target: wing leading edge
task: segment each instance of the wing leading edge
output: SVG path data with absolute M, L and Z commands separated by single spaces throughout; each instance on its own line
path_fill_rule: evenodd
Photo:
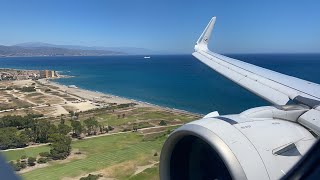
M 320 85 L 307 81 L 283 74 L 257 66 L 241 61 L 231 58 L 212 52 L 208 49 L 208 45 L 213 27 L 217 17 L 213 17 L 200 37 L 195 46 L 195 51 L 192 55 L 214 70 L 231 80 L 250 91 L 275 105 L 286 105 L 291 100 L 297 103 L 306 105 L 313 109 L 320 105 Z

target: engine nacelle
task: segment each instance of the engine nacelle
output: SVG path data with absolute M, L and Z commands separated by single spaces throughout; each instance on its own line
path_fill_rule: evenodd
M 278 119 L 264 117 L 262 118 L 250 118 L 241 114 L 239 115 L 220 116 L 213 118 L 205 118 L 187 124 L 177 129 L 169 136 L 162 149 L 160 160 L 160 178 L 165 180 L 196 179 L 278 179 L 288 172 L 307 151 L 312 145 L 316 139 L 308 130 L 297 123 Z

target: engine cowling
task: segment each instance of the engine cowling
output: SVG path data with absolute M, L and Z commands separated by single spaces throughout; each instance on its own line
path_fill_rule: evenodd
M 278 179 L 288 172 L 307 151 L 312 145 L 316 139 L 308 130 L 297 123 L 278 119 L 265 117 L 261 118 L 248 118 L 248 113 L 238 115 L 234 115 L 205 118 L 189 123 L 177 129 L 169 136 L 164 145 L 161 153 L 160 162 L 160 178 L 165 180 L 170 179 L 174 180 L 177 179 Z M 258 112 L 251 109 L 251 112 Z M 273 109 L 268 106 L 268 110 Z

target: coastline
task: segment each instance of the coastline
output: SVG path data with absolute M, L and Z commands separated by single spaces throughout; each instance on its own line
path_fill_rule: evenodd
M 37 79 L 37 81 L 44 85 L 48 86 L 52 86 L 60 90 L 61 92 L 75 96 L 76 96 L 81 99 L 90 101 L 91 102 L 100 101 L 106 103 L 114 103 L 118 104 L 133 103 L 137 104 L 138 107 L 151 107 L 156 108 L 167 111 L 171 111 L 183 114 L 195 115 L 201 117 L 205 115 L 200 113 L 195 112 L 191 112 L 187 110 L 179 109 L 173 107 L 169 107 L 161 105 L 154 104 L 149 102 L 139 100 L 131 98 L 125 97 L 120 96 L 109 93 L 107 93 L 91 90 L 83 88 L 79 88 L 74 85 L 65 85 L 58 82 L 52 81 L 53 80 L 63 78 L 70 78 L 75 77 L 70 75 L 65 75 L 60 71 L 56 71 L 57 76 L 49 78 Z M 0 70 L 21 71 L 31 71 L 29 72 L 38 71 L 42 71 L 40 70 L 29 69 L 19 68 L 0 68 Z M 19 84 L 19 80 L 14 80 L 13 82 Z
M 68 86 L 57 82 L 53 82 L 52 79 L 40 79 L 39 82 L 45 85 L 48 85 L 53 86 L 69 94 L 77 96 L 90 101 L 101 101 L 107 103 L 115 103 L 119 104 L 128 103 L 133 103 L 137 104 L 138 107 L 149 107 L 156 108 L 167 111 L 171 111 L 183 114 L 194 115 L 202 117 L 205 114 L 196 113 L 174 108 L 167 107 L 154 104 L 147 102 L 141 101 L 134 99 L 118 96 L 113 94 L 100 92 L 77 87 L 69 87 L 75 85 L 70 85 Z M 64 75 L 59 74 L 60 78 L 69 78 L 73 76 L 69 76 L 65 77 Z

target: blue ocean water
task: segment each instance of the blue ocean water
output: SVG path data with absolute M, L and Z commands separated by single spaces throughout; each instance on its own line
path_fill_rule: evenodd
M 150 59 L 145 59 L 140 56 L 117 56 L 95 57 L 20 57 L 0 58 L 0 68 L 6 68 L 29 69 L 51 69 L 59 71 L 63 74 L 75 76 L 73 78 L 59 79 L 56 81 L 62 84 L 71 85 L 75 85 L 81 88 L 108 93 L 138 100 L 148 102 L 167 107 L 181 109 L 204 114 L 216 110 L 223 114 L 238 113 L 249 108 L 258 106 L 269 105 L 269 103 L 251 93 L 218 74 L 200 62 L 190 55 L 161 55 L 154 56 Z M 227 55 L 235 58 L 263 67 L 277 71 L 286 74 L 291 75 L 320 84 L 320 54 L 251 54 L 249 55 Z

